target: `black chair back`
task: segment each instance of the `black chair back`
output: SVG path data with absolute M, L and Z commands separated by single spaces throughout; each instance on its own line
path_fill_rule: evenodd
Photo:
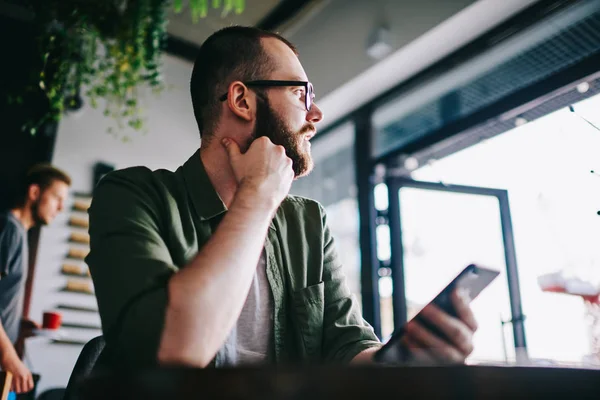
M 105 342 L 102 336 L 99 336 L 94 338 L 85 344 L 77 360 L 67 385 L 63 400 L 77 400 L 76 390 L 79 382 L 91 373 L 97 361 L 105 346 Z
M 64 400 L 64 396 L 65 390 L 64 388 L 53 388 L 45 391 L 38 396 L 36 400 Z

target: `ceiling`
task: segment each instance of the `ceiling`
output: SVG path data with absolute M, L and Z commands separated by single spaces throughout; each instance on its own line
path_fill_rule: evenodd
M 217 9 L 209 8 L 208 15 L 204 18 L 200 19 L 197 23 L 193 22 L 187 1 L 184 4 L 182 12 L 177 14 L 170 10 L 168 17 L 169 21 L 168 28 L 169 35 L 193 44 L 200 46 L 206 38 L 216 31 L 227 26 L 233 25 L 256 26 L 275 10 L 282 0 L 245 0 L 245 10 L 239 15 L 231 11 L 228 15 L 222 16 L 222 7 Z

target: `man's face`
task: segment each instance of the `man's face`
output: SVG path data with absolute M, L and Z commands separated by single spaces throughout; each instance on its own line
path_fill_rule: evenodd
M 277 87 L 256 90 L 256 121 L 253 134 L 253 139 L 264 136 L 268 137 L 273 143 L 285 147 L 287 156 L 293 161 L 293 168 L 296 178 L 307 175 L 313 169 L 313 161 L 311 155 L 311 145 L 309 141 L 316 133 L 315 125 L 323 118 L 323 114 L 316 104 L 312 105 L 310 111 L 306 111 L 305 100 L 305 87 L 301 86 Z M 265 49 L 277 63 L 277 68 L 270 77 L 264 79 L 277 80 L 309 81 L 295 53 L 284 43 L 276 39 L 263 39 L 263 45 Z
M 64 182 L 55 179 L 46 189 L 42 190 L 32 204 L 32 214 L 36 225 L 47 225 L 53 221 L 60 211 L 64 210 L 64 204 L 67 198 L 69 186 Z
M 272 108 L 268 99 L 259 94 L 257 100 L 257 118 L 255 128 L 253 134 L 253 140 L 266 135 L 274 144 L 283 146 L 286 150 L 286 154 L 293 162 L 293 169 L 296 178 L 307 175 L 312 171 L 314 164 L 311 155 L 311 151 L 309 139 L 316 133 L 316 129 L 312 123 L 308 122 L 301 128 L 295 131 L 288 127 L 285 122 Z

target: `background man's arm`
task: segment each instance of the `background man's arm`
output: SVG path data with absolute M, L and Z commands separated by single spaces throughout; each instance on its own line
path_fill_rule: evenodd
M 33 388 L 33 381 L 31 373 L 20 359 L 14 346 L 0 321 L 0 367 L 4 370 L 9 371 L 13 374 L 12 385 L 12 389 L 18 393 L 27 392 Z M 11 272 L 15 270 L 17 263 L 22 263 L 21 253 L 24 245 L 22 242 L 23 239 L 20 232 L 10 222 L 2 227 L 2 231 L 0 237 L 0 271 L 4 277 L 8 277 Z
M 19 393 L 27 392 L 33 389 L 33 383 L 32 374 L 20 359 L 13 345 L 0 322 L 0 365 L 4 371 L 9 371 L 13 374 L 12 385 L 13 390 Z

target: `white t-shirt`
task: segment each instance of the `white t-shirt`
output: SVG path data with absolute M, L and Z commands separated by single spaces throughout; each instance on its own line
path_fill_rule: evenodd
M 217 367 L 229 367 L 247 365 L 265 364 L 272 361 L 274 352 L 273 335 L 273 311 L 274 307 L 271 289 L 267 277 L 265 251 L 262 251 L 248 295 L 237 322 L 230 333 L 225 343 L 219 352 Z

